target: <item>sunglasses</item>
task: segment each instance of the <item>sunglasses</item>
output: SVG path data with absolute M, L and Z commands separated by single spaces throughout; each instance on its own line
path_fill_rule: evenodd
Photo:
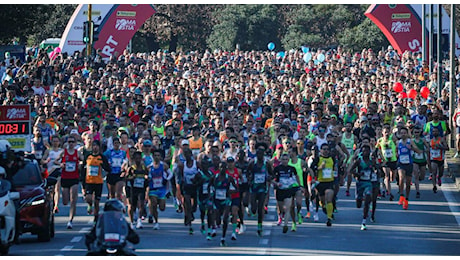
M 75 143 L 75 141 L 68 141 L 69 145 L 71 143 Z

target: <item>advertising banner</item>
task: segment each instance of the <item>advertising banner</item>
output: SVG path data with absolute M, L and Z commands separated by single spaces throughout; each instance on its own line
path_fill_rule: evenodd
M 5 139 L 9 141 L 13 149 L 17 151 L 24 151 L 31 152 L 31 141 L 32 137 L 31 126 L 30 105 L 10 105 L 8 106 L 0 106 L 0 139 Z

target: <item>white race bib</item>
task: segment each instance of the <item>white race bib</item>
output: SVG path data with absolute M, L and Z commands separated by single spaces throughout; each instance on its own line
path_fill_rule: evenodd
M 65 171 L 68 172 L 74 172 L 76 169 L 76 162 L 66 162 L 65 165 Z
M 216 190 L 216 194 L 215 198 L 219 200 L 225 200 L 226 198 L 226 193 L 227 193 L 225 189 L 218 189 Z
M 91 176 L 98 176 L 99 174 L 99 166 L 89 166 L 88 169 L 88 175 Z
M 203 191 L 201 192 L 204 194 L 208 194 L 208 189 L 209 183 L 203 183 L 202 188 Z
M 431 149 L 430 152 L 431 158 L 440 158 L 441 156 L 441 150 L 437 149 Z
M 393 150 L 391 149 L 385 149 L 384 152 L 384 157 L 387 158 L 392 158 L 393 156 Z
M 410 156 L 406 154 L 402 155 L 400 155 L 400 163 L 405 164 L 409 164 L 410 162 Z
M 133 187 L 134 186 L 136 188 L 144 188 L 144 183 L 145 179 L 143 178 L 137 177 L 139 178 L 135 178 L 134 181 Z
M 414 159 L 421 160 L 425 159 L 424 158 L 424 153 L 423 152 L 421 153 L 415 153 L 414 151 L 414 157 L 413 155 Z
M 371 170 L 365 170 L 364 172 L 363 170 L 363 175 L 361 177 L 362 180 L 370 180 L 371 172 Z
M 254 177 L 254 183 L 257 184 L 261 184 L 266 182 L 265 175 L 266 174 L 259 173 L 257 174 L 255 174 Z
M 159 188 L 163 186 L 162 182 L 163 180 L 163 178 L 161 177 L 157 177 L 152 179 L 153 187 L 154 188 Z
M 323 179 L 324 178 L 332 178 L 332 169 L 326 168 L 322 170 Z
M 123 159 L 119 158 L 112 158 L 112 167 L 121 167 L 123 162 Z

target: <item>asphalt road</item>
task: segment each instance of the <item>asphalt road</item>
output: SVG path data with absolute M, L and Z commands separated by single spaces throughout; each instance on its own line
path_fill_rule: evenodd
M 378 201 L 377 205 L 376 222 L 367 224 L 368 229 L 364 231 L 360 230 L 363 209 L 356 209 L 354 196 L 345 197 L 345 188 L 341 187 L 338 197 L 338 209 L 332 227 L 326 227 L 326 215 L 319 211 L 320 221 L 314 222 L 312 217 L 297 225 L 297 232 L 282 233 L 282 228 L 276 224 L 277 220 L 274 197 L 270 199 L 269 212 L 265 218 L 263 237 L 258 237 L 256 233 L 257 217 L 246 217 L 245 222 L 247 229 L 245 233 L 238 236 L 236 241 L 230 240 L 231 226 L 227 235 L 227 247 L 220 247 L 220 229 L 214 239 L 208 242 L 204 235 L 199 232 L 200 224 L 198 213 L 194 214 L 198 218 L 193 222 L 194 234 L 189 236 L 188 228 L 183 225 L 183 214 L 176 213 L 170 198 L 165 212 L 160 212 L 160 230 L 152 230 L 153 225 L 145 220 L 143 229 L 137 229 L 141 242 L 135 246 L 137 255 L 144 256 L 154 255 L 163 256 L 264 256 L 321 255 L 340 256 L 345 255 L 354 256 L 367 255 L 371 256 L 390 255 L 400 256 L 405 255 L 434 255 L 451 256 L 460 255 L 460 203 L 460 195 L 450 178 L 443 178 L 443 184 L 435 195 L 432 191 L 432 187 L 428 179 L 421 183 L 421 199 L 415 199 L 415 191 L 411 193 L 409 209 L 405 210 L 394 201 L 389 201 L 388 197 Z M 86 214 L 86 206 L 80 195 L 73 230 L 66 229 L 68 214 L 68 206 L 60 205 L 60 212 L 55 216 L 56 234 L 50 242 L 38 242 L 35 235 L 22 235 L 20 244 L 13 245 L 10 249 L 10 256 L 81 256 L 87 254 L 83 236 L 90 229 L 93 217 Z M 355 184 L 353 182 L 351 191 L 353 195 Z M 393 192 L 397 186 L 393 184 Z M 306 212 L 303 207 L 303 216 Z

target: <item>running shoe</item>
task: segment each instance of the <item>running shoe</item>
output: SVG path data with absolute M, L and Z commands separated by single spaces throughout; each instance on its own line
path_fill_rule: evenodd
M 210 241 L 211 239 L 212 241 L 212 238 L 209 232 L 207 236 L 206 235 L 206 240 Z
M 351 195 L 350 194 L 349 190 L 346 190 L 346 195 L 347 197 Z
M 237 240 L 237 237 L 235 232 L 233 232 L 231 236 L 231 240 Z
M 367 230 L 366 224 L 362 224 L 361 226 L 361 230 Z
M 240 228 L 238 234 L 243 234 L 246 230 L 246 226 L 242 224 L 241 223 Z
M 437 181 L 438 186 L 441 186 L 442 184 L 441 177 L 439 177 L 438 176 Z
M 403 202 L 403 209 L 407 210 L 408 208 L 408 204 L 409 204 L 407 199 L 406 198 Z
M 429 179 L 430 180 L 432 180 L 433 177 L 432 174 L 430 174 Z
M 459 156 L 459 152 L 457 152 L 454 156 L 454 158 L 458 158 Z
M 319 216 L 317 212 L 315 212 L 314 215 L 314 222 L 318 222 L 319 220 Z
M 134 223 L 131 223 L 130 225 L 131 229 L 135 230 L 136 229 Z
M 265 214 L 268 214 L 268 206 L 264 206 L 264 210 Z
M 293 222 L 291 227 L 291 231 L 294 232 L 296 232 L 296 224 L 297 223 Z
M 420 192 L 417 192 L 416 194 L 416 198 L 420 198 Z
M 398 205 L 403 205 L 405 199 L 404 196 L 400 196 L 399 198 Z
M 149 224 L 153 223 L 153 216 L 149 215 L 148 218 L 148 223 L 151 223 Z
M 154 224 L 153 227 L 154 230 L 159 230 L 160 228 L 160 226 L 158 222 Z
M 335 207 L 333 210 L 334 213 L 338 213 L 338 209 Z
M 212 237 L 216 237 L 217 234 L 216 229 L 212 229 L 211 235 Z
M 435 185 L 433 188 L 433 192 L 436 193 L 437 193 L 437 187 Z
M 54 213 L 57 214 L 59 213 L 59 209 L 57 205 L 55 208 L 54 206 Z
M 262 237 L 262 230 L 260 229 L 257 230 L 257 235 L 260 237 Z
M 93 207 L 90 205 L 88 205 L 87 208 L 87 213 L 88 215 L 92 215 L 93 213 Z
M 389 201 L 393 201 L 394 199 L 394 195 L 390 193 L 390 196 Z
M 223 237 L 220 242 L 220 246 L 223 247 L 227 246 L 226 245 L 225 239 Z
M 386 192 L 384 189 L 381 193 L 381 197 L 384 198 L 386 197 Z
M 193 235 L 194 232 L 192 227 L 190 227 L 189 230 L 189 234 L 192 235 Z
M 373 223 L 375 223 L 376 219 L 375 221 L 375 216 L 371 216 L 370 221 Z
M 278 215 L 278 220 L 277 225 L 280 226 L 282 222 L 282 219 L 280 215 Z
M 282 233 L 283 231 L 283 233 L 287 233 L 288 229 L 287 225 L 286 225 L 284 226 L 283 227 Z
M 328 227 L 332 226 L 332 221 L 329 217 L 326 223 L 326 224 Z
M 299 225 L 303 223 L 303 219 L 300 211 L 297 215 L 298 221 L 298 223 Z
M 72 229 L 73 228 L 72 221 L 69 221 L 67 224 L 67 229 Z
M 203 234 L 207 233 L 206 232 L 205 225 L 206 224 L 202 223 L 200 228 L 200 232 Z
M 136 226 L 136 229 L 142 229 L 143 227 L 142 222 L 140 218 L 138 218 Z
M 311 217 L 311 213 L 309 212 L 308 211 L 305 217 L 305 218 L 309 219 Z

